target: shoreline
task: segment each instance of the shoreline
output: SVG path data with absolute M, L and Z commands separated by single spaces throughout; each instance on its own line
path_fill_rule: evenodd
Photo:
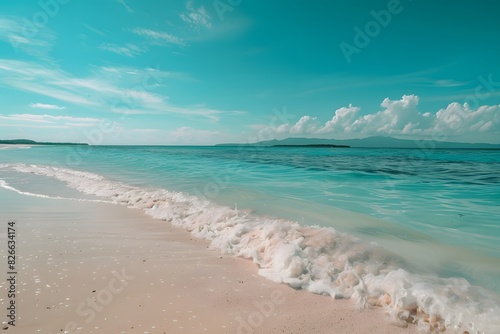
M 407 328 L 396 327 L 385 320 L 381 309 L 369 309 L 357 310 L 351 300 L 339 300 L 278 284 L 257 275 L 257 266 L 250 261 L 208 249 L 208 242 L 196 239 L 183 229 L 173 227 L 170 223 L 153 219 L 141 211 L 107 203 L 75 202 L 27 197 L 0 189 L 0 196 L 7 209 L 0 214 L 2 222 L 14 219 L 18 227 L 19 259 L 23 274 L 18 284 L 19 328 L 27 332 L 54 333 L 58 332 L 77 333 L 193 333 L 269 333 L 274 332 L 301 333 L 385 333 L 390 334 L 417 333 L 416 327 L 411 325 Z
M 39 144 L 0 144 L 0 149 L 17 148 L 27 147 L 38 146 L 42 146 Z

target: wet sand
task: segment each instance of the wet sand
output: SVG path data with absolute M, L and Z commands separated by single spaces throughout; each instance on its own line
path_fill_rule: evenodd
M 209 249 L 207 242 L 194 239 L 188 232 L 171 226 L 168 222 L 155 220 L 140 211 L 113 204 L 48 199 L 25 196 L 0 188 L 0 205 L 2 272 L 0 291 L 0 304 L 4 311 L 9 301 L 7 294 L 6 241 L 7 223 L 10 219 L 16 222 L 17 245 L 17 265 L 16 327 L 11 327 L 1 332 L 10 333 L 263 333 L 339 333 L 402 334 L 417 333 L 416 327 L 400 328 L 385 322 L 382 309 L 358 310 L 350 300 L 337 300 L 303 291 L 297 291 L 285 285 L 274 283 L 257 275 L 257 267 L 251 261 L 226 255 Z M 2 311 L 3 328 L 8 320 Z

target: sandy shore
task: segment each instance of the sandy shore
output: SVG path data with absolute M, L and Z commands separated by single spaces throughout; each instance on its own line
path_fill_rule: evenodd
M 400 328 L 386 322 L 381 310 L 357 310 L 351 302 L 295 290 L 285 285 L 273 283 L 257 275 L 257 267 L 250 261 L 223 255 L 208 249 L 205 241 L 195 240 L 185 231 L 171 227 L 167 222 L 154 220 L 139 211 L 111 204 L 45 199 L 23 196 L 0 188 L 1 209 L 0 213 L 2 248 L 0 299 L 2 310 L 8 305 L 7 291 L 6 236 L 8 220 L 15 220 L 17 239 L 17 268 L 16 325 L 1 332 L 8 333 L 268 333 L 363 333 L 377 334 L 416 333 L 416 327 Z M 8 320 L 2 311 L 3 328 Z
M 29 147 L 34 146 L 36 145 L 20 144 L 0 144 L 0 149 L 16 148 L 23 147 Z

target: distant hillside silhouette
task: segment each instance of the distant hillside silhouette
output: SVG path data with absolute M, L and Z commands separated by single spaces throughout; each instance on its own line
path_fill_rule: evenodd
M 86 143 L 78 143 L 50 142 L 37 142 L 32 140 L 26 139 L 16 139 L 12 140 L 0 140 L 0 144 L 10 144 L 15 145 L 13 144 L 33 145 L 89 145 Z
M 454 149 L 458 148 L 473 149 L 500 149 L 500 144 L 476 143 L 466 143 L 450 142 L 427 140 L 417 140 L 399 139 L 391 137 L 379 136 L 374 136 L 360 139 L 347 139 L 343 140 L 312 138 L 289 138 L 281 140 L 276 140 L 264 141 L 252 144 L 220 144 L 215 146 L 247 146 L 251 145 L 264 146 L 273 146 L 292 145 L 296 146 L 301 145 L 326 145 L 349 146 L 353 148 L 403 148 Z

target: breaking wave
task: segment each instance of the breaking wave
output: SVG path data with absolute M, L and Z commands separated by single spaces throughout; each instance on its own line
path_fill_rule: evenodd
M 213 249 L 252 260 L 260 266 L 259 274 L 275 282 L 287 284 L 296 289 L 302 289 L 336 298 L 353 298 L 359 307 L 381 307 L 393 323 L 403 326 L 413 323 L 426 332 L 445 331 L 455 333 L 500 333 L 500 299 L 494 293 L 481 287 L 471 285 L 467 280 L 460 278 L 444 278 L 412 272 L 403 259 L 379 246 L 362 242 L 358 239 L 330 228 L 301 225 L 295 222 L 256 215 L 250 211 L 228 208 L 187 194 L 160 189 L 145 189 L 110 180 L 96 174 L 54 167 L 18 164 L 0 166 L 19 172 L 46 176 L 66 182 L 68 186 L 85 193 L 95 195 L 116 203 L 143 210 L 154 218 L 164 220 L 187 230 L 197 237 L 210 240 Z

